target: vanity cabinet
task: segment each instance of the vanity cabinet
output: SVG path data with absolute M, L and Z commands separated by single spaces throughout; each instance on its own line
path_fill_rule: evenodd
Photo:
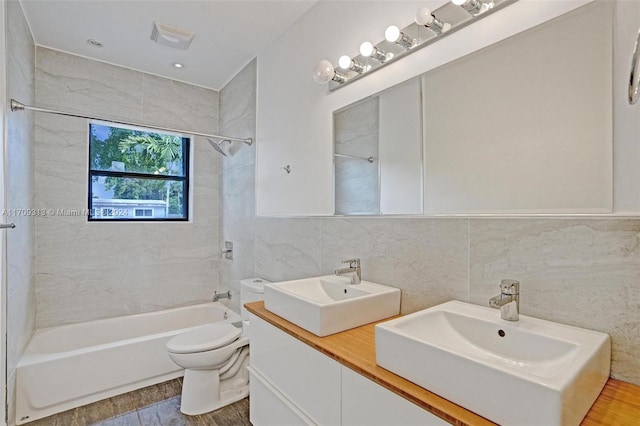
M 251 313 L 250 420 L 256 426 L 307 425 L 383 426 L 394 425 L 447 425 L 444 421 L 339 363 L 256 316 Z
M 275 391 L 268 397 L 280 399 L 280 404 L 292 409 L 292 414 L 317 424 L 336 425 L 341 424 L 341 399 L 340 395 L 341 373 L 341 365 L 328 357 L 255 316 L 250 315 L 251 325 L 250 360 L 252 377 L 250 391 L 251 421 L 255 426 L 288 424 L 281 421 L 275 423 L 271 422 L 270 405 L 263 411 L 260 399 L 268 390 Z M 262 382 L 256 387 L 255 378 Z
M 342 426 L 389 426 L 393 425 L 402 426 L 412 425 L 431 426 L 448 425 L 448 423 L 363 376 L 348 368 L 342 366 Z

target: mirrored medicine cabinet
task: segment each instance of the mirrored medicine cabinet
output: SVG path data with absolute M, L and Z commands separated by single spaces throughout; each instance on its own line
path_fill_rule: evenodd
M 436 215 L 465 214 L 610 213 L 612 209 L 612 7 L 608 2 L 595 2 L 566 14 L 334 112 L 334 189 L 335 215 L 419 214 Z

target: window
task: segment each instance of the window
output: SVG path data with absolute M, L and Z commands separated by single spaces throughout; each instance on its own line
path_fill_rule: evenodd
M 134 208 L 134 217 L 153 217 L 154 215 L 154 210 L 145 208 L 145 209 L 136 208 L 135 210 Z
M 189 166 L 189 138 L 147 129 L 103 124 L 98 122 L 89 122 L 89 220 L 151 221 L 165 221 L 188 220 Z

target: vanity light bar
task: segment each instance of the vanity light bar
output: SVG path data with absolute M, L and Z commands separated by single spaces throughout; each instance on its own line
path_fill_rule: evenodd
M 393 25 L 387 28 L 384 40 L 376 44 L 365 42 L 360 45 L 360 55 L 354 57 L 342 56 L 339 61 L 340 72 L 336 71 L 332 63 L 325 59 L 319 61 L 314 70 L 313 77 L 316 82 L 323 84 L 328 83 L 330 91 L 338 89 L 441 39 L 517 1 L 518 0 L 452 0 L 434 11 L 424 8 L 419 9 L 416 13 L 415 21 L 401 29 Z

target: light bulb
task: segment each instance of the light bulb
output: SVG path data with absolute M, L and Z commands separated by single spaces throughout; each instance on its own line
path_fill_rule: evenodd
M 487 4 L 480 0 L 450 0 L 454 5 L 459 6 L 466 10 L 470 14 L 473 16 L 477 16 L 477 15 L 491 7 L 491 5 Z
M 360 47 L 360 54 L 365 57 L 370 57 L 375 60 L 381 63 L 386 62 L 392 55 L 388 54 L 376 47 L 370 42 L 363 42 Z
M 319 61 L 318 61 L 314 69 L 313 74 L 313 78 L 316 82 L 321 84 L 326 83 L 333 79 L 335 75 L 335 70 L 333 66 L 330 61 L 324 59 Z
M 360 54 L 365 57 L 369 57 L 373 54 L 374 50 L 374 47 L 372 43 L 368 42 L 363 42 L 360 46 Z
M 396 26 L 394 25 L 390 25 L 385 31 L 385 39 L 390 42 L 397 42 L 401 37 L 401 33 L 400 29 Z
M 382 51 L 369 42 L 363 42 L 360 47 L 360 54 L 365 57 L 370 57 L 375 60 L 379 62 L 383 63 L 387 61 L 391 55 L 390 54 L 388 58 L 386 53 Z
M 390 42 L 394 43 L 402 47 L 407 50 L 413 48 L 415 45 L 415 40 L 411 39 L 405 34 L 396 26 L 392 25 L 387 28 L 385 32 L 385 39 Z
M 345 55 L 344 55 L 340 57 L 338 62 L 341 69 L 348 70 L 351 68 L 352 64 L 352 60 L 349 56 Z
M 421 8 L 417 10 L 416 14 L 415 21 L 418 25 L 422 25 L 427 26 L 431 24 L 435 19 L 434 17 L 429 9 L 425 7 L 426 8 Z
M 361 63 L 351 58 L 347 55 L 344 55 L 340 57 L 338 62 L 341 69 L 347 71 L 354 71 L 359 74 L 363 73 L 367 71 L 367 67 Z
M 434 16 L 428 8 L 421 8 L 416 12 L 416 16 L 415 21 L 418 25 L 422 25 L 428 28 L 434 32 L 438 35 L 440 35 L 444 32 L 448 31 L 451 27 L 451 25 L 447 23 L 444 23 L 439 19 Z M 478 0 L 468 0 L 471 1 L 480 1 Z

